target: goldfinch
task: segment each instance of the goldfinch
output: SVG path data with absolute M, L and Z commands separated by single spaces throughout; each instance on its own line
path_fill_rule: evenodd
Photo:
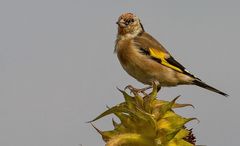
M 215 88 L 208 85 L 193 75 L 185 69 L 185 67 L 175 60 L 172 56 L 160 43 L 144 30 L 139 18 L 135 15 L 131 13 L 123 13 L 119 18 L 117 22 L 118 30 L 114 52 L 116 52 L 118 58 L 122 66 L 126 72 L 137 80 L 145 84 L 151 85 L 156 82 L 159 84 L 159 87 L 169 86 L 186 85 L 195 85 L 209 90 L 220 94 L 224 96 L 228 96 L 229 95 Z

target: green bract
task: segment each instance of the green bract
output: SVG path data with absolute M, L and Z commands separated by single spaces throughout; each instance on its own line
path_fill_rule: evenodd
M 95 121 L 107 115 L 112 114 L 116 115 L 119 119 L 121 123 L 118 123 L 113 120 L 114 129 L 109 131 L 101 131 L 95 127 L 94 128 L 101 134 L 103 139 L 106 143 L 106 146 L 195 146 L 195 138 L 192 134 L 192 131 L 187 129 L 184 125 L 195 118 L 185 118 L 177 114 L 173 110 L 173 108 L 178 108 L 193 105 L 187 104 L 179 104 L 175 101 L 180 97 L 177 97 L 170 102 L 157 99 L 156 97 L 157 93 L 157 89 L 154 84 L 153 90 L 150 94 L 142 97 L 137 92 L 132 97 L 124 91 L 120 90 L 124 96 L 125 102 L 119 104 L 110 108 L 101 114 L 93 120 L 91 122 Z

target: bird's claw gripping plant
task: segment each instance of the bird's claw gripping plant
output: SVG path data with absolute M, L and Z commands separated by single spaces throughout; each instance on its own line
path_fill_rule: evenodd
M 175 102 L 179 97 L 174 98 L 171 102 L 157 99 L 157 88 L 154 83 L 152 92 L 148 95 L 142 96 L 134 91 L 134 96 L 131 96 L 124 91 L 120 90 L 124 97 L 125 101 L 117 105 L 110 108 L 101 114 L 93 120 L 89 122 L 95 121 L 107 115 L 112 114 L 116 115 L 120 119 L 120 124 L 113 120 L 112 119 L 114 130 L 106 131 L 101 131 L 94 126 L 93 126 L 101 135 L 107 146 L 195 146 L 196 139 L 193 135 L 191 130 L 188 130 L 185 126 L 186 123 L 197 118 L 185 118 L 177 114 L 173 110 L 173 108 L 177 108 L 189 106 L 193 106 L 190 104 L 179 104 Z

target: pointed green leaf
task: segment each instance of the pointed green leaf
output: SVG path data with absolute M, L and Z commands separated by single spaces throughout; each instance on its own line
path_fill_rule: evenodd
M 95 130 L 100 134 L 102 135 L 102 131 L 101 131 L 97 128 L 91 123 L 90 123 Z
M 154 129 L 156 126 L 156 122 L 152 115 L 138 108 L 137 109 L 136 107 L 137 111 L 135 114 L 140 118 L 144 120 L 149 122 L 152 126 Z
M 112 118 L 112 122 L 114 127 L 115 128 L 120 125 Z
M 161 100 L 155 100 L 154 103 L 153 102 L 155 108 L 159 107 L 165 104 L 169 103 L 169 101 Z M 172 107 L 173 108 L 179 108 L 191 106 L 192 108 L 196 108 L 191 104 L 186 104 L 174 103 Z
M 155 82 L 153 82 L 152 85 L 153 86 L 152 91 L 150 94 L 150 96 L 149 96 L 151 100 L 157 99 L 156 98 L 158 90 L 157 92 L 157 86 Z
M 121 126 L 125 127 L 126 131 L 127 133 L 127 131 L 130 132 L 133 130 L 131 129 L 136 129 L 136 124 L 134 120 L 132 120 L 132 118 L 129 114 L 121 113 L 113 113 L 120 119 L 121 123 Z
M 157 120 L 163 117 L 167 111 L 171 110 L 176 101 L 180 96 L 180 95 L 175 98 L 170 102 L 166 102 L 166 103 L 162 105 L 157 108 L 155 108 L 154 113 L 155 116 Z
M 188 137 L 189 131 L 190 130 L 185 129 L 181 129 L 176 135 L 174 138 L 178 139 L 182 139 L 186 137 L 187 135 Z
M 126 103 L 122 103 L 120 104 L 115 106 L 111 108 L 110 108 L 101 114 L 91 121 L 88 121 L 90 122 L 88 123 L 93 122 L 103 117 L 113 113 L 120 112 L 125 112 L 126 110 Z
M 191 104 L 183 104 L 175 103 L 173 106 L 173 108 L 179 108 L 186 107 L 191 106 L 189 107 L 196 108 Z
M 167 144 L 165 145 L 168 146 L 194 146 L 194 145 L 186 141 L 181 139 L 182 140 L 178 140 L 174 139 L 172 140 Z
M 103 140 L 107 142 L 108 141 L 112 138 L 120 134 L 118 133 L 120 132 L 113 130 L 111 131 L 103 131 L 101 135 L 102 135 Z
M 143 102 L 143 97 L 139 96 L 141 95 L 137 95 L 133 98 L 135 98 L 135 101 L 138 107 L 142 109 L 143 109 L 143 104 L 144 100 Z
M 153 141 L 149 139 L 148 139 L 140 134 L 134 133 L 128 133 L 124 134 L 121 134 L 114 137 L 107 142 L 106 146 L 154 146 L 154 141 Z
M 164 116 L 163 116 L 161 120 L 159 120 L 157 124 L 158 129 L 164 129 L 167 133 L 171 133 L 178 130 L 178 129 L 183 127 L 185 123 L 186 123 L 191 119 L 187 119 L 182 117 L 178 115 L 172 111 L 167 111 L 169 112 L 166 112 Z
M 166 141 L 164 143 L 171 141 L 174 137 L 175 139 L 175 137 L 179 132 L 180 131 L 182 130 L 179 128 L 177 129 L 175 129 L 175 131 L 171 133 L 166 136 Z
M 145 111 L 149 112 L 147 113 L 152 113 L 152 103 L 157 99 L 156 95 L 157 97 L 157 86 L 155 82 L 153 82 L 152 87 L 153 85 L 152 92 L 150 94 L 145 96 L 144 99 L 143 106 Z
M 134 108 L 135 104 L 135 102 L 134 97 L 131 96 L 126 93 L 125 91 L 118 89 L 123 95 L 126 102 L 130 109 Z

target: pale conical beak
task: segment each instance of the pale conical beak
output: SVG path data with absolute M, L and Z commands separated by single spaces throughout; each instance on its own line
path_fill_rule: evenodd
M 120 20 L 121 21 L 117 21 L 116 24 L 120 27 L 126 27 L 126 24 L 125 26 L 124 21 Z

